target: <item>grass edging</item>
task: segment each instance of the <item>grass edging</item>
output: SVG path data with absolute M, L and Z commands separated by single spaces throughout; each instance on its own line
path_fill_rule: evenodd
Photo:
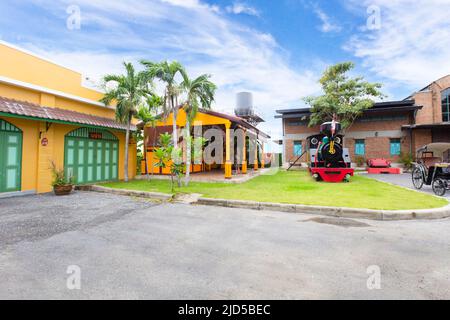
M 254 210 L 277 211 L 291 213 L 314 214 L 337 217 L 358 218 L 389 221 L 396 220 L 431 219 L 441 219 L 450 217 L 450 204 L 441 208 L 410 210 L 380 210 L 339 207 L 313 206 L 307 205 L 275 203 L 240 200 L 234 200 L 207 198 L 200 197 L 194 204 L 203 205 L 250 209 Z M 162 193 L 110 188 L 94 185 L 79 187 L 80 190 L 139 197 L 153 199 L 163 201 L 170 201 L 174 199 L 174 195 Z
M 430 219 L 441 219 L 450 217 L 450 204 L 444 207 L 429 209 L 407 210 L 381 210 L 363 209 L 340 207 L 333 207 L 315 206 L 292 204 L 271 203 L 250 201 L 204 198 L 199 198 L 196 204 L 218 206 L 234 208 L 242 208 L 256 210 L 265 210 L 286 212 L 291 213 L 314 214 L 337 217 L 356 218 L 360 218 L 374 220 L 382 220 L 386 221 L 399 220 Z

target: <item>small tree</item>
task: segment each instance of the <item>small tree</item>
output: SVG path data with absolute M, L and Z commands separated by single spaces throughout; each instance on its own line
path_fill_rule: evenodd
M 172 137 L 169 133 L 165 133 L 160 135 L 160 142 L 159 140 L 160 147 L 155 150 L 155 156 L 158 161 L 155 165 L 155 167 L 166 168 L 169 164 L 171 175 L 171 186 L 172 194 L 174 191 L 174 176 L 177 176 L 178 187 L 181 187 L 181 178 L 183 174 L 184 170 L 184 165 L 181 160 L 182 160 L 182 149 L 177 147 L 173 147 L 172 142 Z
M 321 124 L 322 122 L 334 120 L 339 121 L 344 129 L 349 129 L 356 119 L 362 115 L 364 111 L 370 108 L 374 105 L 374 99 L 385 97 L 379 89 L 383 86 L 378 83 L 369 83 L 362 77 L 348 78 L 350 77 L 346 74 L 356 66 L 351 61 L 337 64 L 326 69 L 322 77 L 319 81 L 323 89 L 324 95 L 316 97 L 312 96 L 305 98 L 305 102 L 311 106 L 311 116 L 309 126 Z

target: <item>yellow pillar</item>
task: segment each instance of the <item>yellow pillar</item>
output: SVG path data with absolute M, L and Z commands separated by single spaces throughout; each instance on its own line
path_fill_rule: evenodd
M 255 136 L 255 142 L 254 159 L 254 171 L 257 171 L 258 169 L 258 143 L 257 136 Z
M 230 129 L 231 123 L 227 123 L 226 125 L 225 123 L 226 133 L 226 138 L 225 136 L 226 142 L 226 152 L 225 171 L 225 178 L 227 179 L 231 179 L 232 177 L 232 170 L 231 153 L 230 146 L 231 148 L 231 143 L 230 138 L 231 140 L 230 133 Z
M 242 153 L 243 151 L 242 158 L 242 174 L 247 174 L 247 166 L 246 149 L 246 130 L 243 130 L 243 148 Z
M 261 147 L 261 168 L 263 169 L 265 167 L 264 152 L 264 143 L 262 140 Z

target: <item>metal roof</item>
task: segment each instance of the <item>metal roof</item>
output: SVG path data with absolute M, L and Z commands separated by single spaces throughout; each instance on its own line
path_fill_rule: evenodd
M 37 104 L 24 101 L 20 101 L 0 96 L 0 115 L 12 116 L 22 118 L 31 118 L 35 120 L 40 120 L 50 122 L 59 122 L 68 123 L 113 129 L 126 130 L 126 125 L 117 122 L 113 119 L 96 116 L 69 110 L 57 108 L 45 107 Z M 131 130 L 136 131 L 136 126 L 131 125 Z

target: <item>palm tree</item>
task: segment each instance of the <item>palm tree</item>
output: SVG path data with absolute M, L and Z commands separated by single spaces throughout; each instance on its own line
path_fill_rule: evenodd
M 178 84 L 176 81 L 176 76 L 180 75 L 184 78 L 186 74 L 183 66 L 176 61 L 170 62 L 165 61 L 158 63 L 142 60 L 141 62 L 146 68 L 145 72 L 149 79 L 157 79 L 165 83 L 164 104 L 164 117 L 166 118 L 172 112 L 173 128 L 173 132 L 172 134 L 174 147 L 176 148 L 178 144 L 177 127 L 176 122 L 178 110 L 178 97 L 180 93 L 180 89 Z
M 162 104 L 163 103 L 162 98 L 156 95 L 152 95 L 146 99 L 145 104 L 142 104 L 139 108 L 136 117 L 143 122 L 144 139 L 143 143 L 145 156 L 147 158 L 147 146 L 145 136 L 145 127 L 149 126 L 155 128 L 157 123 L 160 119 L 159 115 L 157 115 Z M 148 158 L 146 164 L 147 179 L 149 179 L 149 175 Z M 156 140 L 156 133 L 153 138 L 153 146 L 155 146 Z M 152 176 L 154 171 L 152 170 Z
M 129 144 L 131 121 L 133 117 L 137 112 L 136 108 L 141 104 L 143 100 L 151 94 L 151 85 L 143 72 L 136 73 L 133 64 L 124 62 L 124 66 L 126 70 L 126 74 L 118 75 L 112 75 L 112 74 L 104 76 L 103 81 L 106 92 L 104 96 L 100 101 L 106 105 L 108 105 L 113 101 L 117 102 L 116 109 L 116 120 L 126 125 L 125 153 L 124 168 L 124 180 L 128 182 L 128 160 Z M 108 83 L 113 83 L 115 87 L 111 88 L 107 87 Z
M 210 75 L 204 74 L 193 80 L 192 80 L 185 74 L 183 77 L 183 82 L 181 83 L 181 87 L 186 95 L 186 102 L 182 105 L 186 114 L 185 135 L 186 133 L 186 168 L 185 185 L 188 186 L 190 177 L 191 153 L 191 133 L 190 135 L 192 121 L 193 121 L 197 114 L 199 107 L 206 109 L 211 109 L 211 105 L 214 100 L 214 96 L 216 88 L 216 85 L 210 81 Z

